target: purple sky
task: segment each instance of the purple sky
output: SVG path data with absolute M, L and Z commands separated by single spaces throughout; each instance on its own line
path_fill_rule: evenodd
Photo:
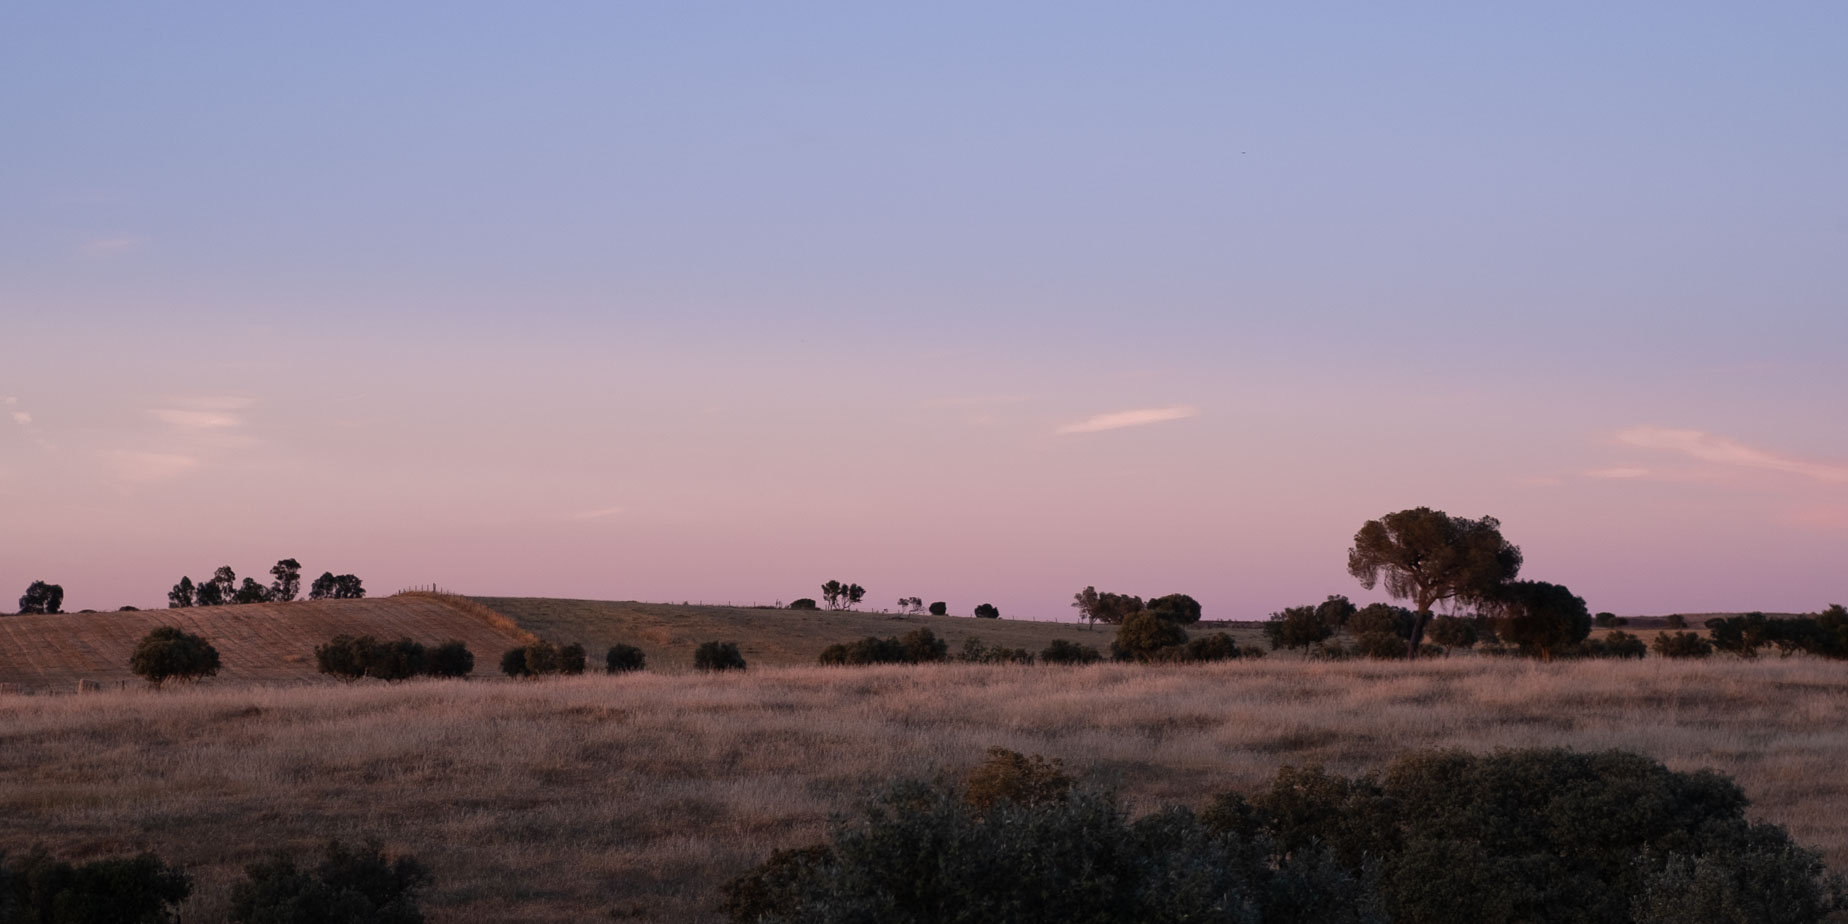
M 1524 12 L 1415 5 L 1296 5 L 1283 12 L 1080 4 L 936 4 L 895 11 L 850 4 L 483 5 L 157 6 L 25 2 L 0 9 L 0 344 L 0 608 L 35 578 L 63 584 L 67 608 L 159 605 L 180 574 L 263 574 L 278 557 L 364 577 L 374 593 L 432 582 L 469 593 L 753 602 L 812 596 L 829 577 L 865 584 L 873 607 L 912 595 L 1029 618 L 1067 618 L 1073 590 L 1194 594 L 1213 618 L 1250 618 L 1336 592 L 1373 600 L 1345 572 L 1345 551 L 1362 521 L 1411 505 L 1500 518 L 1534 578 L 1566 583 L 1600 611 L 1812 610 L 1848 598 L 1848 121 L 1836 116 L 1848 78 L 1848 7 L 1554 4 Z

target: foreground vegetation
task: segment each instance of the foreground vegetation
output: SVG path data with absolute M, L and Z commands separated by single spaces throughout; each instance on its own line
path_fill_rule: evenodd
M 647 671 L 517 683 L 444 681 L 293 688 L 219 687 L 0 700 L 0 849 L 17 856 L 38 843 L 72 861 L 153 851 L 194 878 L 185 920 L 224 920 L 246 863 L 279 847 L 308 857 L 330 839 L 380 838 L 389 854 L 413 854 L 434 873 L 422 903 L 431 920 L 721 921 L 719 888 L 775 851 L 822 841 L 832 814 L 850 812 L 896 779 L 963 775 L 995 746 L 1061 759 L 1086 790 L 1112 790 L 1135 817 L 1172 803 L 1202 809 L 1227 790 L 1257 797 L 1286 765 L 1323 764 L 1331 775 L 1363 775 L 1414 749 L 1550 746 L 1637 750 L 1680 772 L 1712 767 L 1735 778 L 1753 803 L 1748 818 L 1786 825 L 1796 843 L 1819 848 L 1832 869 L 1848 865 L 1848 679 L 1839 664 L 1800 656 L 1789 659 L 1550 663 L 1480 658 L 1401 662 L 1322 662 L 1279 657 L 1197 665 L 817 667 L 667 675 Z

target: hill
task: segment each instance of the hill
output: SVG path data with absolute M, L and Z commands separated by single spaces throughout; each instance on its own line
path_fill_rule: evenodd
M 523 629 L 552 642 L 584 644 L 596 660 L 610 646 L 622 642 L 643 648 L 651 671 L 690 670 L 695 647 L 706 641 L 735 641 L 749 664 L 756 666 L 813 666 L 824 647 L 870 636 L 898 636 L 924 626 L 946 641 L 953 656 L 971 636 L 988 645 L 1027 649 L 1036 654 L 1054 639 L 1065 639 L 1093 646 L 1107 653 L 1115 627 L 1050 622 L 946 616 L 881 614 L 858 611 L 798 610 L 542 598 L 475 597 L 471 599 L 509 617 Z M 1258 643 L 1260 634 L 1253 628 L 1231 631 L 1241 644 Z
M 463 598 L 440 594 L 412 593 L 388 597 L 104 613 L 0 616 L 0 684 L 13 684 L 25 691 L 70 691 L 83 679 L 109 685 L 140 684 L 127 665 L 134 647 L 152 628 L 172 625 L 207 638 L 220 652 L 222 664 L 217 683 L 284 683 L 320 680 L 313 663 L 312 649 L 339 634 L 371 634 L 385 639 L 407 637 L 426 643 L 455 639 L 463 641 L 477 656 L 478 669 L 491 668 L 501 651 L 522 643 L 528 637 L 506 619 Z

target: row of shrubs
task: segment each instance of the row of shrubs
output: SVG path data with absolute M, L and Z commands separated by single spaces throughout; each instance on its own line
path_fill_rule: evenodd
M 829 924 L 871 921 L 1006 921 L 1012 924 L 1108 924 L 1112 922 L 1271 922 L 1336 924 L 1530 922 L 1601 924 L 1816 924 L 1848 904 L 1842 881 L 1780 827 L 1747 820 L 1747 798 L 1736 784 L 1712 771 L 1674 772 L 1646 757 L 1618 751 L 1508 750 L 1482 756 L 1458 751 L 1415 752 L 1393 761 L 1382 773 L 1350 777 L 1284 766 L 1262 792 L 1217 794 L 1201 811 L 1171 805 L 1134 820 L 1111 793 L 1080 788 L 1059 762 L 996 748 L 963 782 L 899 782 L 880 794 L 856 817 L 837 821 L 826 842 L 779 851 L 722 889 L 722 908 L 734 922 Z
M 831 645 L 818 656 L 819 664 L 831 666 L 952 662 L 1034 665 L 1036 655 L 1027 649 L 988 645 L 976 637 L 967 638 L 956 657 L 949 654 L 948 644 L 928 628 L 920 628 L 899 637 L 866 637 L 854 642 Z M 1152 614 L 1137 614 L 1124 621 L 1110 650 L 1112 660 L 1170 663 L 1197 663 L 1263 655 L 1262 651 L 1242 651 L 1229 634 L 1222 632 L 1190 639 L 1179 625 Z M 1105 657 L 1096 647 L 1061 639 L 1050 642 L 1036 657 L 1039 663 L 1064 665 L 1097 663 Z
M 245 878 L 232 886 L 228 920 L 237 924 L 423 924 L 418 895 L 433 878 L 427 868 L 411 856 L 386 857 L 377 841 L 353 849 L 333 840 L 326 845 L 320 863 L 302 868 L 291 855 L 281 853 L 245 867 Z M 182 869 L 166 865 L 155 852 L 76 864 L 53 858 L 41 845 L 15 858 L 0 854 L 0 922 L 7 924 L 151 924 L 178 920 L 172 911 L 192 894 L 192 877 Z

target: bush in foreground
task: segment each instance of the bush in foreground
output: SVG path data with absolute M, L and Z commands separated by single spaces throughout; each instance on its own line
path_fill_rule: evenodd
M 618 644 L 608 649 L 605 660 L 606 672 L 612 674 L 644 670 L 646 661 L 645 653 L 638 647 L 625 644 Z
M 1712 655 L 1714 648 L 1708 640 L 1692 632 L 1660 632 L 1651 643 L 1651 649 L 1661 657 L 1674 659 L 1705 658 Z
M 820 653 L 818 663 L 830 666 L 888 664 L 910 664 L 939 662 L 948 659 L 947 642 L 938 638 L 929 628 L 919 628 L 901 637 L 880 638 L 869 636 L 855 642 L 831 645 Z
M 427 674 L 438 676 L 465 676 L 473 667 L 473 657 L 461 642 L 446 642 L 441 649 L 443 660 L 440 665 L 434 660 L 435 653 L 412 639 L 404 638 L 384 643 L 369 635 L 356 637 L 341 635 L 316 648 L 314 654 L 318 671 L 346 680 L 355 680 L 366 677 L 395 682 Z
M 78 865 L 52 858 L 41 845 L 14 859 L 0 853 L 0 922 L 7 924 L 162 924 L 176 920 L 173 909 L 191 894 L 191 878 L 180 869 L 166 866 L 155 853 L 146 852 L 134 857 L 101 859 Z
M 131 656 L 130 667 L 135 674 L 158 686 L 171 679 L 190 681 L 215 675 L 220 667 L 220 656 L 216 649 L 202 637 L 185 632 L 175 627 L 160 627 L 151 631 L 138 644 Z
M 516 679 L 561 674 L 573 675 L 582 674 L 587 664 L 586 652 L 581 644 L 574 643 L 560 646 L 544 641 L 537 641 L 525 646 L 508 650 L 502 656 L 500 667 L 503 673 Z
M 1040 653 L 1040 660 L 1047 664 L 1079 665 L 1095 663 L 1103 659 L 1101 653 L 1094 647 L 1062 639 L 1054 639 Z
M 694 665 L 697 670 L 707 671 L 745 670 L 747 665 L 735 642 L 708 641 L 700 644 L 695 650 Z
M 426 671 L 429 675 L 442 678 L 463 678 L 472 673 L 475 661 L 473 654 L 460 640 L 452 640 L 441 643 L 427 652 Z
M 321 863 L 310 869 L 299 868 L 292 857 L 280 852 L 268 860 L 245 867 L 247 878 L 232 888 L 230 920 L 239 924 L 421 924 L 424 920 L 416 894 L 432 879 L 427 868 L 410 856 L 387 858 L 376 841 L 351 849 L 334 840 L 326 845 Z

